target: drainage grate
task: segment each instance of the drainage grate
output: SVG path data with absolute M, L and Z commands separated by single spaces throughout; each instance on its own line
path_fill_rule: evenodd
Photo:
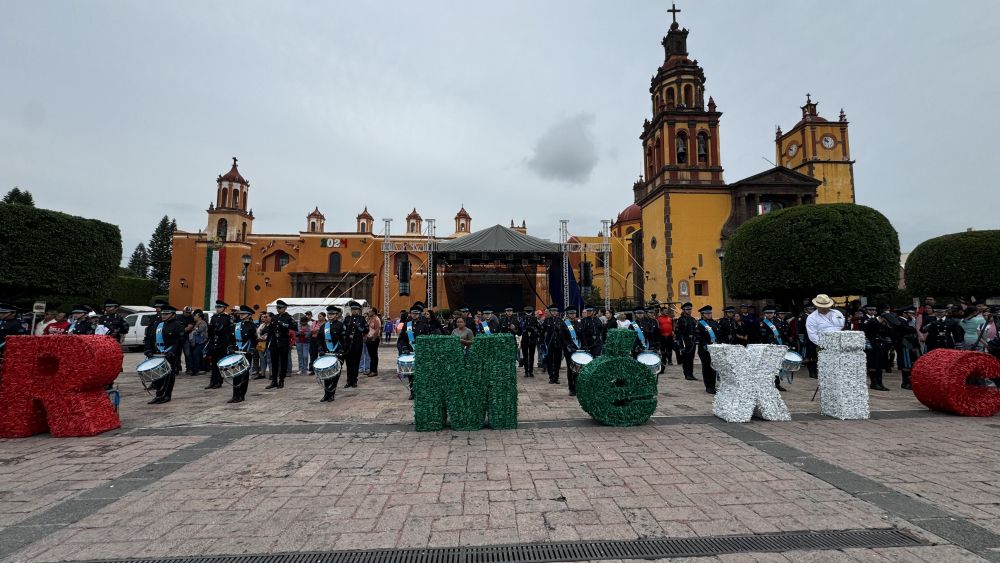
M 591 541 L 442 548 L 410 549 L 388 549 L 334 552 L 219 556 L 197 556 L 169 558 L 119 560 L 140 563 L 508 563 L 540 563 L 621 559 L 653 559 L 706 556 L 737 553 L 785 552 L 795 550 L 834 550 L 850 548 L 880 548 L 921 546 L 921 542 L 895 529 L 878 529 L 817 532 L 799 532 L 772 534 L 691 538 L 646 539 L 626 541 Z

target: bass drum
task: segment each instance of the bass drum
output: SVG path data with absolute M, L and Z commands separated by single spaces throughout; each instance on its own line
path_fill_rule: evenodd
M 338 357 L 334 355 L 325 355 L 316 359 L 313 365 L 314 372 L 317 378 L 321 382 L 327 381 L 335 377 L 339 376 L 342 370 L 342 363 Z
M 414 374 L 415 366 L 415 354 L 405 354 L 399 356 L 397 362 L 397 370 L 399 379 L 403 380 Z
M 152 386 L 156 384 L 170 373 L 171 367 L 169 363 L 165 358 L 159 357 L 156 357 L 147 359 L 139 364 L 136 369 L 140 381 L 147 390 Z
M 662 365 L 661 358 L 657 352 L 647 350 L 642 352 L 637 355 L 636 360 L 650 369 L 654 375 L 658 375 Z
M 590 353 L 583 351 L 576 351 L 571 356 L 571 361 L 573 364 L 577 373 L 581 371 L 587 365 L 592 362 L 594 358 Z
M 237 353 L 225 356 L 218 361 L 218 367 L 220 374 L 227 383 L 234 384 L 234 379 L 243 375 L 249 371 L 250 365 L 249 361 L 244 354 Z

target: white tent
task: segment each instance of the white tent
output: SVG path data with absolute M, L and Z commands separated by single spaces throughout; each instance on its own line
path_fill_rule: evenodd
M 343 310 L 345 316 L 349 314 L 348 305 L 349 301 L 356 301 L 361 304 L 363 309 L 367 309 L 368 305 L 367 301 L 363 299 L 341 298 L 280 298 L 288 305 L 287 312 L 297 319 L 302 316 L 308 311 L 312 311 L 314 320 L 320 312 L 325 312 L 327 307 L 331 305 L 335 305 Z M 267 311 L 273 313 L 277 312 L 276 304 L 277 300 L 267 304 Z

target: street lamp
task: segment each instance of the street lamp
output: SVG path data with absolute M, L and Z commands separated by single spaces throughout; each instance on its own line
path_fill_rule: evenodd
M 241 281 L 243 288 L 243 296 L 242 305 L 246 305 L 247 299 L 247 277 L 248 269 L 251 263 L 252 259 L 251 255 L 245 253 L 242 257 L 242 261 L 243 267 L 242 272 L 239 278 Z
M 723 307 L 727 306 L 726 305 L 726 287 L 724 275 L 724 262 L 725 252 L 724 248 L 720 248 L 715 251 L 716 255 L 720 261 L 720 278 L 722 285 L 722 297 Z

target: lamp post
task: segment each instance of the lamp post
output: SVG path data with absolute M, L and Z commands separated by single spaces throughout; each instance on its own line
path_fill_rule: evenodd
M 242 305 L 246 305 L 247 299 L 247 277 L 248 269 L 251 263 L 252 259 L 251 255 L 245 253 L 242 257 L 242 261 L 243 267 L 242 272 L 239 278 L 241 281 L 243 288 L 243 296 Z
M 722 302 L 724 308 L 726 305 L 726 288 L 724 274 L 724 265 L 723 263 L 725 255 L 725 251 L 722 247 L 716 250 L 716 255 L 720 261 L 720 278 L 722 285 Z

